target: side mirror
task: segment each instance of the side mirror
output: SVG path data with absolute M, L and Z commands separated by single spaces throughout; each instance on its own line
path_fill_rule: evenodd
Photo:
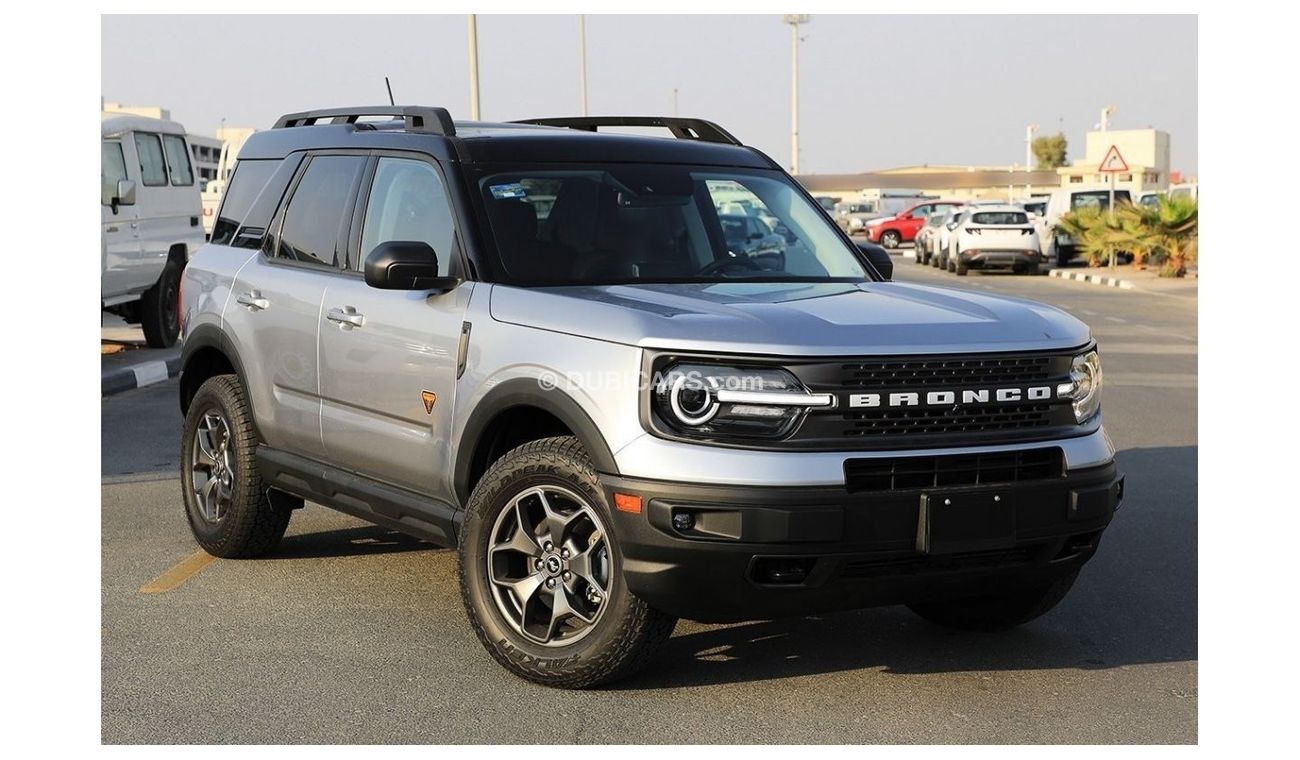
M 427 243 L 420 241 L 389 241 L 380 244 L 366 257 L 364 268 L 365 282 L 371 287 L 390 290 L 431 290 L 446 291 L 456 288 L 461 282 L 460 278 L 439 276 L 438 260 L 435 251 Z
M 857 245 L 863 256 L 887 281 L 892 281 L 894 263 L 885 248 L 866 242 L 858 242 Z
M 125 179 L 120 179 L 117 181 L 116 194 L 114 200 L 114 205 L 127 206 L 136 204 L 136 185 L 133 180 Z

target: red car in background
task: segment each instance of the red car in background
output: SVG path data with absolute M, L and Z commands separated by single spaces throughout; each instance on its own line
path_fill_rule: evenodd
M 894 216 L 884 217 L 867 222 L 866 230 L 869 240 L 888 249 L 895 249 L 903 243 L 913 241 L 931 213 L 943 214 L 953 207 L 964 205 L 963 201 L 941 200 L 931 200 L 918 203 L 905 209 Z

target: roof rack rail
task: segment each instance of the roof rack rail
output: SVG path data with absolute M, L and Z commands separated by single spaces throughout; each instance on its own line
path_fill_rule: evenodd
M 662 117 L 658 116 L 590 117 L 577 117 L 540 118 L 520 120 L 514 123 L 561 127 L 579 130 L 595 132 L 601 127 L 665 127 L 677 138 L 690 139 L 741 146 L 742 143 L 720 126 L 710 121 L 696 118 Z
M 355 124 L 362 116 L 390 116 L 402 118 L 405 122 L 405 131 L 412 132 L 444 135 L 450 137 L 456 134 L 454 123 L 447 109 L 440 107 L 418 106 L 357 106 L 315 110 L 283 115 L 278 119 L 273 128 L 284 128 L 314 125 L 328 118 L 331 124 Z

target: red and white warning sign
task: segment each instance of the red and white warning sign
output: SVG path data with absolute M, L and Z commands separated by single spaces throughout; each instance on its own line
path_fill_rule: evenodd
M 1127 164 L 1116 146 L 1112 145 L 1107 152 L 1100 165 L 1098 171 L 1102 173 L 1121 173 L 1128 172 L 1129 168 Z

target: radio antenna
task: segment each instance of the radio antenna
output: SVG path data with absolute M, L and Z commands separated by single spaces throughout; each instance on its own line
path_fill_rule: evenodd
M 389 77 L 385 76 L 385 83 L 390 101 L 390 105 L 396 106 L 394 100 L 390 82 L 389 81 Z

